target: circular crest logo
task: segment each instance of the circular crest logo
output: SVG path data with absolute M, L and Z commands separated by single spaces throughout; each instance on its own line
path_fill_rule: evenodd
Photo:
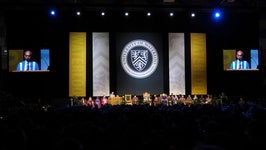
M 138 39 L 139 40 L 134 40 L 129 42 L 123 49 L 121 55 L 121 64 L 126 73 L 131 76 L 135 78 L 145 78 L 151 75 L 156 69 L 158 65 L 159 61 L 159 59 L 157 51 L 154 46 L 150 43 L 144 40 Z

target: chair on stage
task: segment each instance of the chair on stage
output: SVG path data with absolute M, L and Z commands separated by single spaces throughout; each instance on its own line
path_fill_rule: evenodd
M 146 92 L 144 92 L 143 95 L 143 103 L 146 104 L 150 104 L 151 106 L 151 100 L 150 93 Z
M 132 105 L 132 95 L 130 94 L 125 94 L 124 100 L 126 105 Z

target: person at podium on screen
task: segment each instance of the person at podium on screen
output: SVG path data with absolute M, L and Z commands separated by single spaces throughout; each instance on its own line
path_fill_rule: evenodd
M 245 60 L 243 59 L 244 53 L 242 50 L 238 50 L 236 53 L 236 60 L 232 61 L 230 65 L 230 69 L 234 70 L 249 69 L 250 69 L 250 67 L 249 63 Z
M 25 51 L 24 52 L 24 60 L 18 63 L 16 70 L 19 71 L 32 71 L 39 70 L 39 66 L 37 62 L 32 60 L 31 61 L 32 52 L 33 51 L 27 50 Z

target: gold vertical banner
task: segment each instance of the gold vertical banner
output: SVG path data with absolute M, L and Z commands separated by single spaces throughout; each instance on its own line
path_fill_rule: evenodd
M 226 50 L 224 48 L 223 53 L 223 64 L 224 70 L 226 70 L 230 68 L 230 65 L 233 60 L 235 60 L 236 56 L 236 51 L 237 50 L 233 49 L 228 50 L 230 49 Z
M 191 94 L 196 95 L 203 95 L 207 94 L 207 72 L 206 47 L 206 34 L 204 33 L 192 33 L 190 34 L 191 40 Z
M 70 32 L 69 37 L 70 38 L 69 41 L 69 96 L 86 96 L 86 32 Z

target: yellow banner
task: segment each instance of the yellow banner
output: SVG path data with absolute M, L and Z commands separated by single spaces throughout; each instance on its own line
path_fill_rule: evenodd
M 70 32 L 69 43 L 69 96 L 78 96 L 82 97 L 86 96 L 86 32 Z
M 194 95 L 206 95 L 207 93 L 207 64 L 206 59 L 207 61 L 206 50 L 206 34 L 204 33 L 191 33 L 191 77 L 191 94 Z

